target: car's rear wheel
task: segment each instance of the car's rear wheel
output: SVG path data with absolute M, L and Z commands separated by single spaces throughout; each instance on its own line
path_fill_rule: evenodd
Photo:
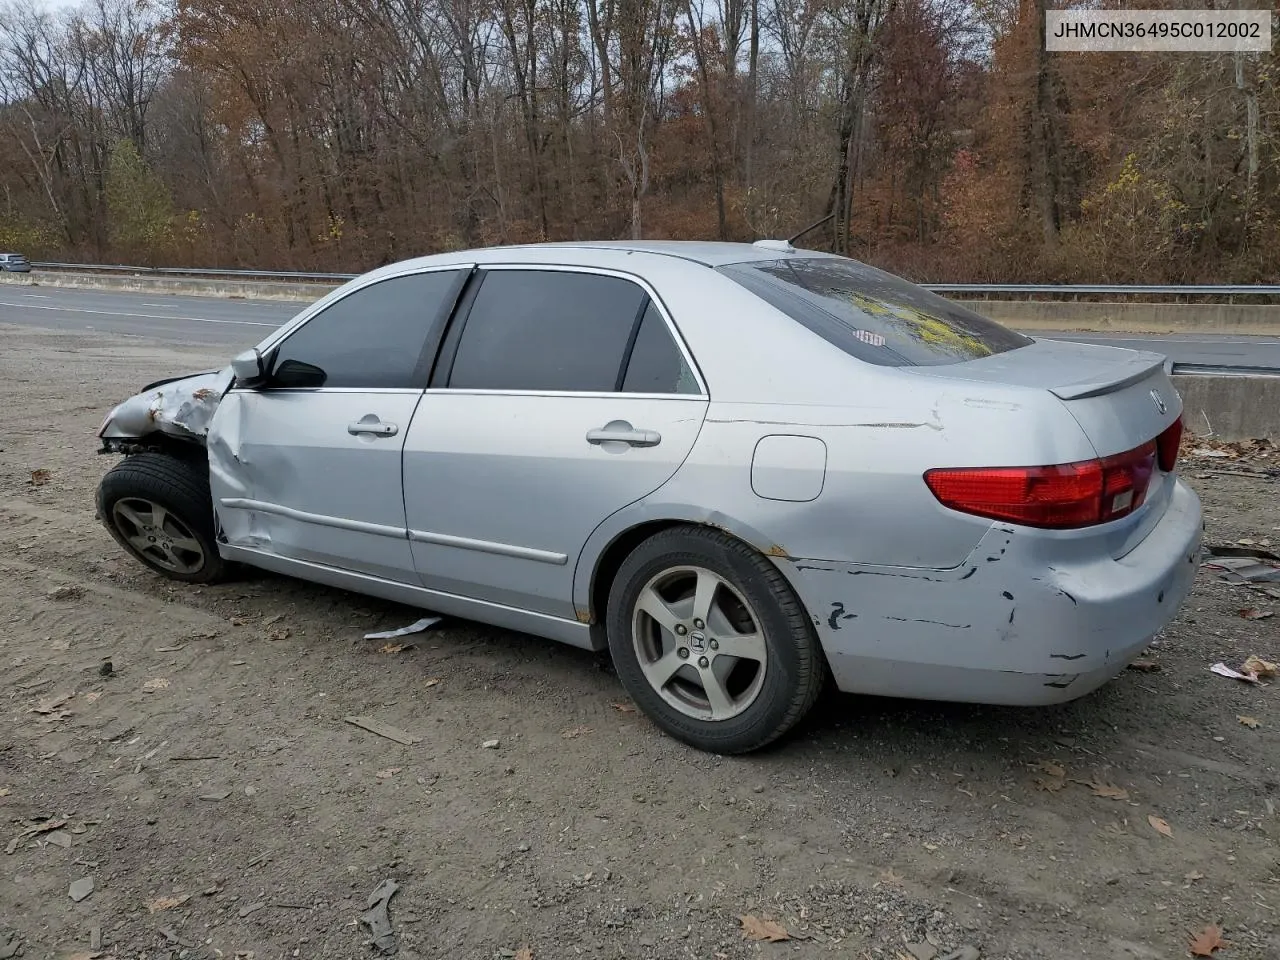
M 97 503 L 100 518 L 115 540 L 144 565 L 167 578 L 190 583 L 213 583 L 225 576 L 226 567 L 217 550 L 208 475 L 206 465 L 163 453 L 147 452 L 129 456 L 106 473 L 97 490 Z
M 789 731 L 810 709 L 820 694 L 826 672 L 817 638 L 799 600 L 781 574 L 765 557 L 726 534 L 698 527 L 680 527 L 660 532 L 637 547 L 622 565 L 611 587 L 607 617 L 609 646 L 619 677 L 636 703 L 668 734 L 697 748 L 718 753 L 742 753 L 761 748 Z

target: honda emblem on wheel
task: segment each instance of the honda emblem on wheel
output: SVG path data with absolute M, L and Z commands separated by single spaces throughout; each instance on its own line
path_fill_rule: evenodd
M 689 645 L 692 650 L 699 654 L 705 653 L 707 648 L 707 639 L 703 633 L 695 631 L 689 634 Z

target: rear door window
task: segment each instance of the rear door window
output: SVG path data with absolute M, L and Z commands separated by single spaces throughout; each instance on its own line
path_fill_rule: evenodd
M 1028 345 L 1034 341 L 956 303 L 876 268 L 846 258 L 794 258 L 726 265 L 717 269 L 840 349 L 867 362 L 888 366 L 944 365 L 994 355 Z

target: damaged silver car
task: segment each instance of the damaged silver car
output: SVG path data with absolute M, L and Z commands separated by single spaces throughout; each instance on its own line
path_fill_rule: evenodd
M 117 541 L 145 565 L 173 579 L 207 584 L 241 563 L 610 653 L 625 689 L 662 730 L 700 748 L 724 753 L 754 750 L 782 735 L 806 714 L 827 681 L 846 692 L 1034 706 L 1080 698 L 1117 675 L 1174 616 L 1194 580 L 1202 526 L 1199 499 L 1176 475 L 1182 406 L 1159 355 L 1029 338 L 860 262 L 765 241 L 752 245 L 705 243 L 553 243 L 452 253 L 382 267 L 331 292 L 222 370 L 152 385 L 111 412 L 100 431 L 104 450 L 127 455 L 105 475 L 97 494 L 99 515 Z

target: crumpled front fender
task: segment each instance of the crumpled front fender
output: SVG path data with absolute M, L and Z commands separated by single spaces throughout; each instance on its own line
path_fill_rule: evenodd
M 204 444 L 212 417 L 233 379 L 232 368 L 228 366 L 222 369 L 162 382 L 133 396 L 115 407 L 105 418 L 98 434 L 104 441 L 139 439 L 158 432 L 186 440 Z

